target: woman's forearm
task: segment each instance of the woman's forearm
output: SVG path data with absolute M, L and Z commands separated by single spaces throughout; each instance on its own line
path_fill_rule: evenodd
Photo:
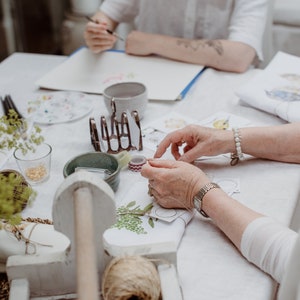
M 234 244 L 248 260 L 256 265 L 261 269 L 271 275 L 276 281 L 280 283 L 286 268 L 290 255 L 298 236 L 296 232 L 270 218 L 256 212 L 250 209 L 231 198 L 221 190 L 215 189 L 208 192 L 203 200 L 203 210 L 211 217 L 214 222 Z
M 219 189 L 212 189 L 204 196 L 202 204 L 202 208 L 205 212 L 225 234 L 235 245 L 240 250 L 241 241 L 243 233 L 246 228 L 251 222 L 257 218 L 262 217 L 262 215 L 241 204 L 237 201 L 227 195 L 223 190 Z
M 252 127 L 244 128 L 240 129 L 241 142 L 242 152 L 248 154 L 252 155 L 256 157 L 285 162 L 300 163 L 300 123 L 292 123 L 290 124 L 266 127 Z
M 247 70 L 255 58 L 255 50 L 251 47 L 245 44 L 238 42 L 226 40 L 194 40 L 171 37 L 159 35 L 154 35 L 149 41 L 149 47 L 152 53 L 163 56 L 168 58 L 206 66 L 225 71 L 242 73 Z

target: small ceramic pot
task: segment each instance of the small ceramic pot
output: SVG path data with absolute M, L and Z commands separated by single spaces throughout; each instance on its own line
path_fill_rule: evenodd
M 89 152 L 77 156 L 69 160 L 65 165 L 63 169 L 63 173 L 64 177 L 66 177 L 75 172 L 80 171 L 87 171 L 97 173 L 101 179 L 108 183 L 115 193 L 119 185 L 120 177 L 120 170 L 122 166 L 117 157 L 113 155 L 101 152 Z

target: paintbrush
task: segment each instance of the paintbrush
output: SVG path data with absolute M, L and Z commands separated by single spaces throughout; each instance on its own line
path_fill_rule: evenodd
M 123 38 L 115 32 L 108 29 L 106 29 L 106 32 L 118 38 L 119 40 L 124 41 L 126 40 Z M 94 23 L 99 24 L 99 22 L 92 19 L 91 17 L 87 16 L 86 15 L 87 20 L 88 20 Z

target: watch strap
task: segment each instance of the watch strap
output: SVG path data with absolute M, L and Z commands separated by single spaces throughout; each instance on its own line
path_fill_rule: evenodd
M 212 189 L 216 188 L 220 188 L 220 186 L 218 184 L 211 182 L 204 185 L 195 196 L 193 200 L 194 204 L 194 206 L 198 212 L 202 215 L 207 218 L 210 217 L 203 211 L 202 207 L 202 203 L 203 199 L 207 192 L 208 192 Z

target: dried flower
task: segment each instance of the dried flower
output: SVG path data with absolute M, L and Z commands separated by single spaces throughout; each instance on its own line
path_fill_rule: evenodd
M 14 225 L 18 224 L 21 220 L 20 213 L 25 206 L 31 203 L 31 201 L 36 197 L 36 193 L 26 182 L 23 176 L 19 173 L 15 171 L 11 170 L 0 172 L 0 220 L 5 220 Z M 0 223 L 0 230 L 1 228 L 1 221 Z
M 20 213 L 25 203 L 30 200 L 34 199 L 36 195 L 35 191 L 29 186 L 22 185 L 20 181 L 24 179 L 15 172 L 11 172 L 11 174 L 0 174 L 0 219 L 7 221 L 12 224 L 18 224 L 21 220 Z M 21 149 L 24 153 L 35 150 L 35 146 L 40 144 L 45 140 L 41 135 L 41 130 L 38 126 L 34 126 L 29 135 L 26 131 L 28 127 L 26 120 L 20 119 L 14 110 L 10 110 L 7 117 L 6 114 L 0 118 L 0 150 L 8 150 L 16 148 Z
M 28 128 L 28 124 L 27 124 L 26 120 L 20 119 L 14 110 L 10 110 L 8 116 L 5 115 L 0 118 L 0 150 L 4 150 L 16 148 L 22 149 L 23 152 L 30 151 L 34 151 L 36 145 L 40 144 L 45 140 L 41 135 L 41 130 L 38 126 L 34 125 L 29 135 L 25 132 Z

